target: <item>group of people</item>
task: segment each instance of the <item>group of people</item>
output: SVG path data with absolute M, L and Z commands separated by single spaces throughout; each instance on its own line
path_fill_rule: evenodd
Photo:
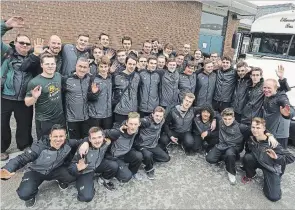
M 116 188 L 110 179 L 116 178 L 121 182 L 127 182 L 131 179 L 142 180 L 139 170 L 142 163 L 148 179 L 155 179 L 154 162 L 168 162 L 170 158 L 168 148 L 172 144 L 180 145 L 187 155 L 203 153 L 209 163 L 225 162 L 228 179 L 232 185 L 236 184 L 236 160 L 240 158 L 240 153 L 245 149 L 246 153 L 242 159 L 243 169 L 246 173 L 243 182 L 248 182 L 255 177 L 257 168 L 261 168 L 264 175 L 264 183 L 263 192 L 269 200 L 276 201 L 281 198 L 280 178 L 287 164 L 294 162 L 295 158 L 287 149 L 290 121 L 293 114 L 286 93 L 290 89 L 284 75 L 284 67 L 278 66 L 279 88 L 275 79 L 263 80 L 262 68 L 250 67 L 243 61 L 238 62 L 234 69 L 231 57 L 223 56 L 220 60 L 217 52 L 206 56 L 198 49 L 191 55 L 190 44 L 184 44 L 183 50 L 175 52 L 172 44 L 168 43 L 162 47 L 156 39 L 144 42 L 142 51 L 138 52 L 132 49 L 132 39 L 126 36 L 122 37 L 122 49 L 116 50 L 109 47 L 109 35 L 102 33 L 99 37 L 99 43 L 89 47 L 89 34 L 79 34 L 76 44 L 63 44 L 57 35 L 50 36 L 48 46 L 44 46 L 42 38 L 35 40 L 33 50 L 28 36 L 19 33 L 11 47 L 1 42 L 1 144 L 1 161 L 10 158 L 6 152 L 11 142 L 10 118 L 13 111 L 17 124 L 16 137 L 17 147 L 25 152 L 10 161 L 0 170 L 1 179 L 10 179 L 17 170 L 30 163 L 17 192 L 20 199 L 24 200 L 27 207 L 32 207 L 35 203 L 39 185 L 46 180 L 57 180 L 60 189 L 66 189 L 69 183 L 76 181 L 79 201 L 90 202 L 95 195 L 94 178 L 99 174 L 99 182 L 109 190 Z M 13 17 L 1 23 L 1 37 L 10 29 L 23 26 L 23 17 Z M 33 142 L 32 133 L 33 106 L 34 106 L 37 141 Z

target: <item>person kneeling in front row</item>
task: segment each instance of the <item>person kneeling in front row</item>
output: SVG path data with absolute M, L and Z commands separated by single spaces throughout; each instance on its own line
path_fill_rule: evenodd
M 273 149 L 269 147 L 268 139 L 269 137 L 265 135 L 266 123 L 264 119 L 260 118 L 253 118 L 251 127 L 252 135 L 247 142 L 246 153 L 243 158 L 243 162 L 246 173 L 242 180 L 245 183 L 251 181 L 256 175 L 256 169 L 258 168 L 262 169 L 264 178 L 263 192 L 266 197 L 270 200 L 274 202 L 280 200 L 282 195 L 281 188 L 281 177 L 282 169 L 285 164 L 289 164 L 295 161 L 295 157 L 287 150 L 283 148 L 281 144 L 278 144 L 276 148 Z
M 32 143 L 34 144 L 22 154 L 12 159 L 1 169 L 0 174 L 1 179 L 10 179 L 15 174 L 14 172 L 30 163 L 29 171 L 25 173 L 18 189 L 17 188 L 17 193 L 20 199 L 24 200 L 26 207 L 33 207 L 36 201 L 35 197 L 38 192 L 38 188 L 42 183 L 44 181 L 57 180 L 60 189 L 66 189 L 69 183 L 75 181 L 75 177 L 70 174 L 68 170 L 64 165 L 64 164 L 69 156 L 71 149 L 86 141 L 84 139 L 78 140 L 74 140 L 72 139 L 66 140 L 66 130 L 60 125 L 57 124 L 52 126 L 49 137 L 45 136 L 36 142 Z M 87 143 L 80 146 L 79 153 L 84 154 L 87 148 Z
M 110 140 L 105 138 L 105 135 L 102 129 L 98 127 L 92 127 L 89 131 L 89 135 L 88 139 L 89 147 L 88 152 L 81 157 L 78 151 L 76 153 L 69 168 L 71 174 L 77 177 L 76 186 L 78 191 L 78 195 L 77 199 L 80 201 L 89 202 L 93 199 L 95 193 L 94 184 L 94 179 L 95 173 L 101 173 L 101 179 L 104 186 L 109 190 L 114 190 L 114 184 L 108 180 L 116 176 L 118 168 L 118 163 L 115 161 L 106 159 L 105 154 L 110 144 Z

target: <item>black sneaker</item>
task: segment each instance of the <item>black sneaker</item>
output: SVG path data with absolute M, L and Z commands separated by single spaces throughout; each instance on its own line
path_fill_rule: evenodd
M 60 182 L 57 180 L 56 180 L 60 189 L 63 190 L 67 189 L 69 185 L 65 183 Z
M 25 202 L 25 206 L 28 208 L 33 207 L 35 205 L 36 201 L 35 197 L 29 200 L 26 200 Z
M 152 170 L 147 172 L 146 172 L 148 179 L 153 180 L 155 179 L 155 175 L 154 170 Z
M 104 180 L 103 185 L 106 189 L 107 189 L 111 191 L 115 190 L 115 187 L 113 183 L 111 182 L 105 182 Z

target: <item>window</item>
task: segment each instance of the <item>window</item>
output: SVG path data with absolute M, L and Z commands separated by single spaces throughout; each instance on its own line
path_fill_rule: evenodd
M 221 16 L 216 15 L 204 12 L 202 12 L 201 20 L 200 33 L 204 34 L 213 35 L 217 35 L 221 36 L 222 34 L 223 25 L 224 21 L 224 18 Z
M 290 46 L 289 53 L 288 55 L 291 56 L 295 56 L 295 37 L 293 34 L 293 40 Z
M 269 57 L 270 56 L 278 57 L 290 55 L 288 56 L 294 56 L 294 39 L 293 41 L 290 48 L 289 52 L 288 54 L 288 50 L 292 36 L 293 35 L 287 35 L 267 34 L 260 34 L 256 33 L 252 35 L 252 46 L 250 50 L 250 52 L 254 53 L 258 53 L 269 54 Z

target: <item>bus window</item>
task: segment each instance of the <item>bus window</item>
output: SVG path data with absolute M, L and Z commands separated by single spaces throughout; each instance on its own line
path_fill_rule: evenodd
M 291 39 L 291 35 L 284 35 L 264 34 L 253 34 L 252 37 L 252 48 L 249 52 L 258 53 L 264 53 L 271 54 L 274 56 L 278 55 L 282 56 L 283 55 L 287 55 L 288 46 L 289 46 Z M 291 53 L 291 48 L 290 51 Z

